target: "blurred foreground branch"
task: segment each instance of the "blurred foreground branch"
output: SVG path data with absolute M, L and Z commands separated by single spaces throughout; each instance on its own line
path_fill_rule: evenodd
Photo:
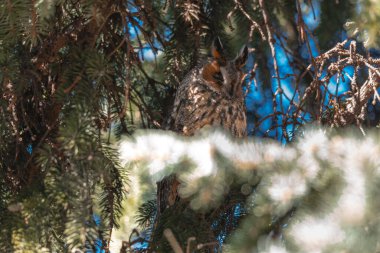
M 380 136 L 378 132 L 370 132 L 365 138 L 359 132 L 348 132 L 344 135 L 339 135 L 319 129 L 306 131 L 292 146 L 284 147 L 275 142 L 259 140 L 249 140 L 238 143 L 219 131 L 190 139 L 163 132 L 147 132 L 138 134 L 134 140 L 122 142 L 120 149 L 124 161 L 132 162 L 139 167 L 141 175 L 149 174 L 152 184 L 164 176 L 175 172 L 182 183 L 179 190 L 181 198 L 186 199 L 197 217 L 203 217 L 220 207 L 236 185 L 242 194 L 246 196 L 244 207 L 246 213 L 241 220 L 237 229 L 232 232 L 223 246 L 229 252 L 267 252 L 272 248 L 278 248 L 285 252 L 313 252 L 351 250 L 358 252 L 375 250 L 380 233 L 375 228 L 380 225 L 380 221 L 377 217 L 377 193 L 379 189 L 380 163 L 377 158 L 380 151 Z M 186 245 L 186 238 L 193 236 L 197 240 L 202 239 L 194 227 L 189 226 L 184 230 L 175 230 L 174 236 L 185 240 L 177 240 L 183 249 Z M 175 228 L 181 224 L 182 220 L 178 217 L 175 223 L 164 223 L 162 229 Z M 177 215 L 186 219 L 188 213 L 181 213 Z M 218 231 L 214 229 L 216 241 L 218 237 Z

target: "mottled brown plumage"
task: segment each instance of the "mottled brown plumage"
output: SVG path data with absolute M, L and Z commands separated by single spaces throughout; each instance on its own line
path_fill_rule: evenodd
M 170 120 L 171 129 L 185 135 L 192 135 L 200 129 L 208 126 L 221 127 L 229 131 L 236 137 L 243 137 L 247 135 L 246 128 L 246 111 L 242 86 L 244 76 L 242 69 L 246 61 L 248 53 L 246 45 L 234 60 L 229 61 L 225 59 L 222 46 L 219 39 L 216 39 L 212 48 L 212 57 L 208 58 L 200 63 L 187 74 L 178 89 L 175 100 L 173 109 Z

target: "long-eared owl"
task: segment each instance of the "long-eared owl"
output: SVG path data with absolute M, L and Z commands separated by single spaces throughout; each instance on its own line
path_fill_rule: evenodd
M 170 116 L 170 128 L 175 131 L 187 135 L 192 135 L 198 130 L 207 126 L 220 126 L 230 132 L 237 137 L 243 137 L 247 135 L 246 110 L 242 85 L 244 77 L 242 69 L 246 62 L 248 55 L 248 49 L 245 45 L 234 60 L 229 60 L 226 59 L 220 39 L 216 38 L 213 43 L 211 50 L 212 57 L 207 58 L 201 62 L 187 74 L 177 90 L 173 110 Z

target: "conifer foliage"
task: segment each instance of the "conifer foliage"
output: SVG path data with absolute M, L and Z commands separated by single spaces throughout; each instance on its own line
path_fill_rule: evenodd
M 162 239 L 153 236 L 147 240 L 154 245 L 152 251 L 161 252 L 300 252 L 372 252 L 378 249 L 379 227 L 377 195 L 379 191 L 380 162 L 376 159 L 380 151 L 379 131 L 372 131 L 365 137 L 357 130 L 338 134 L 330 129 L 318 129 L 306 129 L 293 143 L 285 147 L 272 140 L 254 139 L 238 142 L 220 131 L 213 131 L 197 138 L 185 138 L 162 132 L 153 132 L 143 133 L 123 142 L 120 148 L 123 160 L 138 165 L 142 175 L 149 174 L 153 184 L 155 178 L 175 172 L 181 181 L 180 193 L 182 197 L 187 199 L 191 209 L 186 209 L 178 205 L 169 220 L 165 215 L 163 224 L 154 228 L 164 230 Z M 204 226 L 207 221 L 211 223 L 213 234 L 208 235 Z M 233 215 L 229 216 L 228 206 L 234 206 Z M 153 214 L 141 213 L 140 217 L 149 217 Z M 161 148 L 158 142 L 171 144 Z M 172 144 L 178 148 L 178 152 L 172 152 Z M 180 250 L 171 250 L 177 242 Z M 239 220 L 238 226 L 234 225 L 232 219 Z M 221 214 L 224 219 L 219 219 L 216 214 Z M 234 229 L 228 230 L 229 224 Z M 203 222 L 195 223 L 198 219 Z
M 229 58 L 245 43 L 249 48 L 250 54 L 246 69 L 245 86 L 248 126 L 247 132 L 251 135 L 269 137 L 285 143 L 293 142 L 305 123 L 314 122 L 331 127 L 358 126 L 364 134 L 367 127 L 378 126 L 380 118 L 379 96 L 380 64 L 378 51 L 370 47 L 377 45 L 378 4 L 373 1 L 362 1 L 264 0 L 43 0 L 0 0 L 0 252 L 95 252 L 101 249 L 108 253 L 113 229 L 119 226 L 123 208 L 122 204 L 127 196 L 131 165 L 122 167 L 115 143 L 123 135 L 133 135 L 136 129 L 165 129 L 167 118 L 171 111 L 176 89 L 188 71 L 207 55 L 212 40 L 219 35 Z M 242 188 L 240 177 L 234 174 L 234 184 L 210 190 L 224 194 L 218 195 L 203 195 L 206 191 L 188 191 L 188 197 L 192 196 L 191 207 L 181 213 L 181 206 L 174 211 L 178 216 L 166 217 L 168 224 L 180 221 L 179 230 L 190 231 L 187 227 L 197 225 L 197 232 L 203 239 L 200 251 L 219 246 L 238 227 L 241 217 L 251 214 L 252 207 L 246 190 L 260 185 L 261 177 L 255 172 L 250 185 Z M 149 250 L 172 251 L 176 241 L 194 240 L 185 234 L 180 239 L 163 228 L 153 226 L 157 207 L 155 201 L 147 200 L 140 208 L 138 220 L 149 236 L 143 238 L 139 249 L 131 244 L 123 245 L 122 253 L 129 249 L 144 251 L 149 243 Z M 263 209 L 265 218 L 257 223 L 257 231 L 263 232 L 270 219 L 283 215 L 284 219 L 274 224 L 281 224 L 294 213 L 292 208 L 273 209 L 264 199 L 262 204 L 273 212 Z M 227 175 L 234 166 L 224 155 L 219 155 L 218 160 L 221 169 Z M 315 194 L 313 186 L 308 185 L 297 196 L 306 201 L 309 191 Z M 200 198 L 206 196 L 213 197 L 218 201 L 201 202 Z M 371 11 L 370 20 L 362 17 Z M 235 247 L 237 240 L 232 239 L 231 247 Z M 292 205 L 298 201 L 291 198 Z

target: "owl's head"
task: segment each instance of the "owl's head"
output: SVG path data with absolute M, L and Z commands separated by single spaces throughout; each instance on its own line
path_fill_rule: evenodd
M 248 56 L 248 48 L 245 44 L 237 55 L 233 60 L 227 60 L 224 53 L 223 46 L 218 36 L 214 41 L 211 48 L 212 61 L 204 66 L 203 77 L 206 81 L 218 86 L 220 90 L 231 97 L 238 97 L 242 96 L 242 84 L 244 77 L 243 67 L 246 63 Z

